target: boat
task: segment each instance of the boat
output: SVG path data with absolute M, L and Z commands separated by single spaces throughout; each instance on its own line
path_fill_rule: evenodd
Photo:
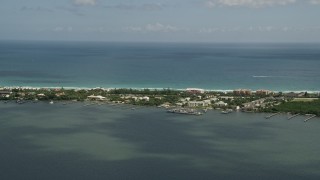
M 222 114 L 228 114 L 232 112 L 234 110 L 230 109 L 225 110 L 221 111 Z
M 51 100 L 49 104 L 54 104 L 53 100 L 52 102 Z
M 221 114 L 229 114 L 231 112 L 225 111 L 221 111 Z
M 178 108 L 176 109 L 170 109 L 166 111 L 169 113 L 175 113 L 179 114 L 194 115 L 202 115 L 203 113 L 196 111 L 193 109 L 186 109 L 182 108 Z

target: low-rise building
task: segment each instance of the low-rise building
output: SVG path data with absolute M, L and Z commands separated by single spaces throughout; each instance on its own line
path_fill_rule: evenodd
M 224 107 L 228 105 L 229 104 L 222 101 L 220 101 L 214 104 L 214 105 L 218 107 Z
M 262 95 L 267 96 L 265 95 L 270 95 L 274 94 L 274 92 L 269 90 L 257 90 L 256 93 L 256 95 Z
M 102 96 L 98 95 L 100 96 L 91 95 L 87 97 L 88 99 L 93 100 L 104 100 L 107 98 Z
M 0 97 L 11 97 L 9 96 L 13 93 L 9 90 L 0 90 Z
M 237 89 L 232 92 L 236 95 L 251 95 L 252 93 L 252 91 L 248 89 Z
M 187 87 L 186 92 L 196 94 L 203 94 L 205 92 L 204 89 L 194 88 L 188 88 Z
M 205 107 L 211 105 L 211 101 L 209 100 L 205 100 L 201 101 L 189 101 L 188 103 L 188 107 L 201 107 L 199 106 Z
M 219 99 L 224 100 L 231 100 L 231 102 L 234 98 L 235 97 L 229 96 L 220 96 Z

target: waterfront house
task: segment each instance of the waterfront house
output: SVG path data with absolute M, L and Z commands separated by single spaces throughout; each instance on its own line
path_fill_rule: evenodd
M 209 100 L 205 100 L 201 101 L 189 101 L 188 103 L 188 107 L 201 107 L 199 106 L 205 107 L 211 105 L 211 101 Z
M 8 97 L 13 93 L 11 91 L 7 90 L 0 90 L 0 97 Z
M 88 99 L 93 100 L 104 100 L 107 98 L 102 96 L 98 95 L 100 96 L 91 95 L 87 97 Z
M 214 104 L 214 105 L 218 107 L 224 107 L 228 105 L 228 104 L 222 101 L 220 101 Z
M 139 98 L 140 100 L 149 101 L 151 99 L 147 96 L 143 96 L 145 97 L 141 97 Z
M 249 109 L 254 109 L 258 107 L 264 107 L 265 105 L 264 103 L 266 99 L 264 98 L 260 99 L 259 99 L 251 102 L 245 103 L 243 105 L 244 108 Z

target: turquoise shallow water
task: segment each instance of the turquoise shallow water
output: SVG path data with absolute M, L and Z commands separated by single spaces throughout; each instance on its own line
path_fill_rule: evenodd
M 320 148 L 318 141 L 320 137 L 320 119 L 316 118 L 307 123 L 303 122 L 304 116 L 288 120 L 286 115 L 277 116 L 268 120 L 263 117 L 267 114 L 257 114 L 235 113 L 224 115 L 217 111 L 210 111 L 202 116 L 188 116 L 166 113 L 164 109 L 141 107 L 136 107 L 136 110 L 131 110 L 131 106 L 114 106 L 108 105 L 84 107 L 82 102 L 68 105 L 43 103 L 29 103 L 18 105 L 12 102 L 5 104 L 0 101 L 0 170 L 0 179 L 139 179 L 283 179 L 320 179 L 320 157 L 318 152 Z
M 194 87 L 217 90 L 230 90 L 239 88 L 266 89 L 281 91 L 299 91 L 303 90 L 320 91 L 320 44 L 213 44 L 145 43 L 105 43 L 83 42 L 63 42 L 1 41 L 0 46 L 0 86 L 24 86 L 47 87 L 96 87 L 117 88 L 121 87 L 138 88 L 183 88 Z

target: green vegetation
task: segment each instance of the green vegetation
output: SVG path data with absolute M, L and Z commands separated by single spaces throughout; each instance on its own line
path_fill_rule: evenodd
M 168 106 L 176 106 L 179 102 L 179 106 L 188 106 L 188 101 L 196 101 L 211 100 L 211 105 L 210 106 L 214 108 L 216 107 L 224 109 L 234 109 L 238 106 L 243 107 L 243 110 L 246 110 L 258 112 L 288 112 L 306 114 L 315 114 L 320 116 L 320 103 L 319 94 L 311 94 L 305 93 L 293 94 L 291 93 L 282 95 L 282 93 L 275 94 L 271 96 L 258 95 L 254 94 L 241 96 L 230 92 L 227 93 L 221 92 L 192 93 L 185 91 L 169 89 L 115 89 L 107 90 L 98 88 L 94 89 L 83 89 L 79 90 L 59 88 L 53 89 L 41 88 L 43 89 L 31 89 L 15 88 L 8 90 L 2 91 L 2 95 L 0 96 L 0 100 L 15 100 L 19 101 L 23 100 L 30 101 L 38 100 L 43 101 L 47 101 L 51 100 L 56 101 L 65 101 L 74 100 L 79 101 L 94 100 L 101 100 L 114 103 L 124 103 L 145 106 L 157 106 L 161 105 Z M 220 101 L 228 104 L 222 106 L 214 104 Z M 201 104 L 197 108 L 203 108 Z M 205 105 L 206 109 L 209 106 Z
M 320 100 L 315 100 L 313 101 L 305 102 L 297 101 L 285 102 L 281 104 L 268 109 L 267 110 L 267 111 L 272 112 L 288 112 L 306 114 L 314 114 L 318 116 L 320 116 Z

